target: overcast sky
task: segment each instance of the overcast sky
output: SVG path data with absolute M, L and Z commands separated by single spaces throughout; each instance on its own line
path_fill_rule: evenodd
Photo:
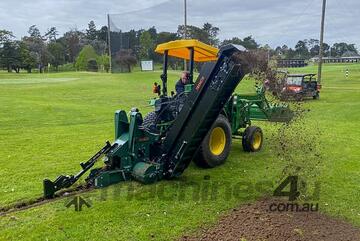
M 97 0 L 31 0 L 0 0 L 0 29 L 12 30 L 18 39 L 27 34 L 28 26 L 36 24 L 42 33 L 52 26 L 56 27 L 61 34 L 73 27 L 83 31 L 91 19 L 99 27 L 107 24 L 106 14 L 112 14 L 112 23 L 120 29 L 126 30 L 133 28 L 145 28 L 155 25 L 159 31 L 176 31 L 178 25 L 183 23 L 183 0 L 116 0 L 101 1 Z M 205 22 L 209 22 L 220 28 L 220 39 L 229 38 L 235 36 L 242 38 L 251 34 L 260 44 L 269 44 L 273 47 L 284 44 L 293 47 L 297 40 L 307 38 L 319 38 L 321 4 L 322 0 L 188 0 L 188 24 L 199 26 Z M 360 0 L 327 0 L 327 9 L 325 33 L 325 43 L 341 42 L 355 43 L 360 48 Z

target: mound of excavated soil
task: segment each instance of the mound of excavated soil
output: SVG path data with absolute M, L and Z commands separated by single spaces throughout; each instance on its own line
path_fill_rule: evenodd
M 240 241 L 244 240 L 249 241 L 301 241 L 360 241 L 360 229 L 355 227 L 350 224 L 340 220 L 332 218 L 318 212 L 273 212 L 269 211 L 269 207 L 275 201 L 271 199 L 262 200 L 252 204 L 245 205 L 235 209 L 227 215 L 222 217 L 216 225 L 212 227 L 203 229 L 198 236 L 184 236 L 179 240 L 183 241 L 204 240 L 235 240 Z

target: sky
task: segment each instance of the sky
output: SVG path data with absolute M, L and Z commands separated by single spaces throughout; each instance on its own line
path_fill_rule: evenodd
M 146 28 L 154 26 L 160 31 L 169 31 L 176 32 L 178 25 L 183 24 L 184 18 L 183 0 L 109 0 L 105 1 L 95 0 L 31 0 L 13 0 L 0 0 L 0 29 L 11 30 L 18 39 L 26 35 L 30 25 L 36 25 L 42 33 L 54 25 L 61 34 L 71 29 L 85 30 L 89 20 L 93 20 L 98 28 L 107 24 L 107 13 L 111 16 L 111 28 L 124 30 Z M 187 21 L 189 25 L 201 26 L 204 22 L 208 22 L 220 28 L 219 36 L 220 40 L 237 36 L 241 38 L 251 35 L 262 45 L 268 44 L 273 47 L 285 44 L 292 48 L 298 40 L 312 38 L 319 39 L 321 8 L 322 0 L 191 0 L 187 0 Z M 360 26 L 359 22 L 360 0 L 327 0 L 324 41 L 330 44 L 337 42 L 355 43 L 360 49 Z

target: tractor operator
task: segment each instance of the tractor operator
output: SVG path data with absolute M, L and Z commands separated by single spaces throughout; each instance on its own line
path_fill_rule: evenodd
M 177 82 L 175 86 L 176 94 L 178 95 L 184 92 L 185 90 L 185 85 L 188 84 L 189 84 L 189 76 L 190 76 L 189 72 L 185 71 L 183 73 L 182 71 L 180 78 Z

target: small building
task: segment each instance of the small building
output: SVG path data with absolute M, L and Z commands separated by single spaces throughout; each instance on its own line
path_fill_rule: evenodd
M 305 59 L 281 59 L 277 61 L 277 66 L 281 68 L 300 67 L 302 67 L 307 66 L 307 62 L 306 64 Z
M 322 59 L 323 63 L 356 63 L 360 62 L 360 56 L 351 56 L 349 57 L 323 57 Z M 315 62 L 319 62 L 319 57 L 314 57 L 310 59 L 310 61 Z

